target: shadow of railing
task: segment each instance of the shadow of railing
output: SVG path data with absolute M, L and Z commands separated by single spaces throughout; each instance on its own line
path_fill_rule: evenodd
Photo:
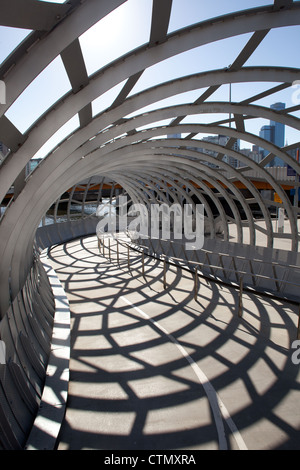
M 117 253 L 117 244 L 110 240 L 110 261 L 100 254 L 96 236 L 53 248 L 50 253 L 51 261 L 68 294 L 72 316 L 70 385 L 66 416 L 57 445 L 57 449 L 186 449 L 219 448 L 216 423 L 212 405 L 208 404 L 204 384 L 199 382 L 195 373 L 196 367 L 205 372 L 208 382 L 228 406 L 230 417 L 222 415 L 227 448 L 240 448 L 230 425 L 233 421 L 249 448 L 299 448 L 299 426 L 300 418 L 297 405 L 300 391 L 298 367 L 291 360 L 291 345 L 294 340 L 298 312 L 293 305 L 279 299 L 261 297 L 249 292 L 244 292 L 243 317 L 238 316 L 240 299 L 238 290 L 199 277 L 199 295 L 195 298 L 193 274 L 174 266 L 167 265 L 167 285 L 164 285 L 164 268 L 161 261 L 131 251 L 129 271 L 127 247 Z M 255 427 L 273 431 L 257 435 Z M 292 414 L 282 407 L 282 403 L 286 403 Z M 109 257 L 108 244 L 105 249 Z

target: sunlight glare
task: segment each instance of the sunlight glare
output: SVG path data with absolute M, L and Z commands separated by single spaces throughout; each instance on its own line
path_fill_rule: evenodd
M 135 48 L 149 41 L 151 12 L 152 4 L 151 0 L 128 0 L 127 2 L 118 7 L 83 34 L 79 39 L 89 76 L 109 63 L 125 54 Z

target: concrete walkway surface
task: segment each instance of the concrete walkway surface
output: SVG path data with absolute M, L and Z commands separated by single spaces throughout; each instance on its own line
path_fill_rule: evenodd
M 194 298 L 194 275 L 173 266 L 167 266 L 165 290 L 163 283 L 163 263 L 145 256 L 143 273 L 141 254 L 130 250 L 130 269 L 128 269 L 128 253 L 125 245 L 117 245 L 114 239 L 106 240 L 105 256 L 99 252 L 97 237 L 88 237 L 51 248 L 49 259 L 67 294 L 71 311 L 71 351 L 69 391 L 67 409 L 57 446 L 58 450 L 86 449 L 109 450 L 122 450 L 287 449 L 300 449 L 300 366 L 292 360 L 298 357 L 292 347 L 297 336 L 298 306 L 278 299 L 243 293 L 243 318 L 238 317 L 239 296 L 237 290 L 198 277 L 198 297 Z

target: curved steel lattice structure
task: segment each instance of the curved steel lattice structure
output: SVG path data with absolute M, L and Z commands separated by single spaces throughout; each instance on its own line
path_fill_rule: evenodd
M 261 105 L 262 98 L 277 99 L 277 93 L 291 88 L 300 78 L 299 63 L 289 67 L 280 65 L 264 66 L 259 63 L 247 66 L 248 61 L 273 30 L 300 26 L 300 1 L 275 0 L 272 4 L 240 11 L 198 22 L 178 30 L 168 31 L 173 6 L 172 0 L 153 0 L 148 41 L 96 71 L 88 73 L 81 41 L 83 34 L 112 12 L 131 2 L 122 0 L 71 0 L 63 5 L 29 0 L 24 11 L 21 0 L 3 0 L 1 7 L 2 26 L 30 29 L 30 33 L 0 66 L 0 78 L 6 86 L 6 103 L 0 105 L 0 139 L 10 150 L 0 164 L 0 189 L 2 206 L 6 206 L 0 223 L 0 290 L 0 311 L 3 319 L 31 278 L 37 254 L 34 248 L 37 230 L 50 208 L 56 223 L 61 205 L 67 203 L 66 218 L 72 220 L 72 203 L 81 203 L 80 217 L 87 217 L 86 208 L 101 201 L 103 197 L 113 197 L 124 192 L 135 202 L 141 202 L 149 206 L 155 202 L 204 203 L 207 240 L 223 241 L 227 251 L 231 240 L 240 246 L 258 247 L 263 236 L 265 248 L 272 250 L 278 240 L 286 240 L 288 249 L 296 257 L 299 250 L 298 207 L 297 191 L 299 186 L 300 166 L 294 154 L 300 145 L 300 140 L 282 147 L 246 129 L 249 122 L 260 118 L 300 131 L 299 104 L 280 110 Z M 173 79 L 151 86 L 135 92 L 148 70 L 177 56 L 216 42 L 221 43 L 233 37 L 241 37 L 240 50 L 229 66 L 187 74 L 184 69 Z M 14 105 L 32 83 L 56 60 L 60 61 L 71 87 L 22 133 L 9 117 Z M 28 165 L 48 141 L 75 117 L 79 121 L 76 129 L 53 148 L 33 171 L 28 173 Z M 285 233 L 278 233 L 273 218 L 275 208 L 284 207 L 287 220 Z M 115 90 L 114 100 L 100 113 L 93 112 L 94 101 L 105 96 L 109 90 Z M 239 140 L 263 150 L 263 158 L 256 160 L 238 148 Z M 230 98 L 229 88 L 241 85 L 250 92 L 243 100 L 236 102 Z M 257 82 L 261 85 L 261 92 L 252 94 L 250 87 Z M 270 166 L 275 158 L 284 163 L 280 169 Z M 287 165 L 291 170 L 291 178 L 286 173 Z

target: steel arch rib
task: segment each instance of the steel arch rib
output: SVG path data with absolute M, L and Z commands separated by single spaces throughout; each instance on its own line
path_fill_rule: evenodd
M 167 37 L 166 41 L 150 49 L 153 57 L 137 68 L 127 64 L 126 61 L 130 62 L 131 52 L 115 62 L 117 63 L 121 61 L 128 72 L 123 74 L 120 82 L 132 75 L 141 71 L 158 62 L 193 48 L 212 42 L 211 37 L 215 41 L 251 32 L 300 24 L 300 7 L 294 3 L 285 11 L 274 11 L 272 7 L 255 8 L 223 16 L 223 22 L 218 18 L 209 20 L 177 31 Z M 79 8 L 64 22 L 55 29 L 47 42 L 47 38 L 41 43 L 31 49 L 27 55 L 26 61 L 20 61 L 20 65 L 8 73 L 6 80 L 8 90 L 9 102 L 14 102 L 17 97 L 38 74 L 42 70 L 70 44 L 91 26 L 108 13 L 124 2 L 124 0 L 106 1 L 104 10 L 97 13 L 104 3 L 97 0 L 89 0 Z M 139 55 L 148 50 L 148 45 L 144 45 L 134 52 L 134 55 Z M 7 110 L 7 105 L 1 110 L 1 114 Z M 19 85 L 12 83 L 14 78 Z M 103 73 L 101 69 L 96 75 Z M 20 77 L 24 77 L 20 83 Z M 259 13 L 259 17 L 255 13 Z
M 248 184 L 249 186 L 249 182 L 244 178 L 240 176 L 242 175 L 236 175 L 240 178 L 239 179 L 245 180 L 244 181 L 246 185 Z M 95 167 L 93 167 L 89 170 L 89 174 L 86 175 L 88 176 L 94 172 L 95 171 Z M 148 144 L 153 146 L 153 142 L 152 142 Z M 123 155 L 124 150 L 122 148 L 121 151 Z M 43 187 L 44 191 L 45 189 L 45 184 Z M 144 145 L 144 150 L 145 150 L 145 146 Z M 70 173 L 70 170 L 67 172 Z M 252 187 L 252 191 L 253 193 L 253 189 Z M 77 179 L 79 176 L 78 174 Z M 175 149 L 170 149 L 173 150 Z M 103 165 L 103 160 L 102 163 Z M 19 220 L 21 219 L 16 219 Z M 143 145 L 145 144 L 141 144 Z M 109 156 L 108 158 L 110 158 Z M 8 213 L 7 215 L 9 215 Z M 257 195 L 258 197 L 258 194 Z M 259 198 L 258 199 L 259 201 Z
M 117 107 L 98 116 L 84 128 L 75 133 L 71 140 L 62 144 L 57 152 L 50 154 L 36 174 L 31 175 L 20 195 L 8 210 L 1 224 L 0 233 L 3 240 L 3 249 L 4 259 L 11 264 L 13 272 L 17 268 L 21 258 L 28 261 L 24 266 L 30 265 L 30 246 L 34 235 L 33 230 L 40 215 L 50 200 L 57 199 L 59 188 L 64 184 L 73 185 L 84 176 L 88 177 L 99 169 L 97 158 L 107 165 L 105 174 L 114 174 L 116 164 L 109 164 L 109 159 L 124 151 L 123 145 L 132 145 L 132 138 L 152 138 L 156 131 L 150 129 L 143 134 L 138 132 L 132 136 L 99 150 L 93 145 L 106 138 L 121 135 L 121 129 L 134 130 L 137 124 L 150 123 L 156 117 L 162 119 L 173 112 L 176 116 L 193 114 L 192 109 L 197 112 L 213 113 L 218 112 L 261 117 L 276 120 L 299 130 L 299 119 L 284 114 L 280 115 L 268 109 L 243 103 L 203 103 L 196 109 L 194 104 L 174 107 L 153 112 L 150 117 L 140 116 L 121 125 L 112 126 L 106 135 L 101 135 L 91 145 L 87 140 L 96 134 L 100 122 L 103 130 L 107 124 L 115 123 L 128 114 L 145 105 L 178 93 L 215 84 L 259 80 L 293 83 L 299 76 L 299 70 L 291 69 L 273 68 L 274 77 L 270 80 L 272 71 L 259 67 L 254 67 L 233 71 L 215 71 L 168 82 L 127 99 Z M 89 83 L 75 95 L 70 93 L 44 115 L 25 136 L 27 140 L 16 153 L 10 155 L 1 167 L 0 184 L 2 197 L 10 185 L 16 178 L 29 159 L 60 126 L 107 89 L 154 64 L 179 53 L 209 42 L 209 35 L 212 29 L 216 33 L 214 40 L 220 39 L 253 31 L 260 31 L 299 23 L 300 15 L 299 5 L 293 4 L 290 9 L 282 12 L 274 11 L 272 7 L 267 7 L 226 15 L 221 24 L 213 19 L 169 35 L 164 42 L 150 49 L 143 46 L 111 64 L 89 78 Z M 92 0 L 80 6 L 82 12 L 88 12 L 84 22 L 71 32 L 72 19 L 78 18 L 77 10 L 66 21 L 69 29 L 63 34 L 62 24 L 37 46 L 32 47 L 24 60 L 17 63 L 16 67 L 7 73 L 7 82 L 10 98 L 19 94 L 45 64 L 57 55 L 59 34 L 63 40 L 60 53 L 78 37 L 79 27 L 82 32 L 89 22 L 93 23 L 90 7 Z M 238 138 L 263 143 L 270 152 L 274 152 L 300 173 L 298 164 L 282 150 L 246 133 L 218 126 L 210 126 L 201 127 L 213 132 L 213 128 L 218 132 Z M 282 198 L 290 219 L 292 246 L 296 250 L 298 238 L 295 216 L 288 199 L 281 188 L 262 166 L 258 164 L 255 168 L 274 188 Z M 26 218 L 27 211 L 26 202 L 32 199 L 40 176 L 45 193 L 38 202 L 36 214 Z M 234 172 L 236 179 L 244 182 L 257 199 L 265 214 L 267 214 L 264 202 L 250 182 L 239 172 Z M 145 169 L 149 165 L 140 157 L 127 155 L 128 168 L 136 168 L 143 163 Z M 178 170 L 188 172 L 190 162 L 182 159 L 176 163 L 172 155 L 172 165 L 174 172 Z M 252 162 L 225 148 L 218 148 L 219 152 L 234 156 L 252 168 Z M 269 245 L 272 244 L 273 235 L 269 214 L 266 218 Z M 12 247 L 15 241 L 24 242 L 27 247 L 21 257 L 17 247 Z M 36 70 L 27 66 L 34 57 L 38 58 Z M 46 48 L 47 41 L 52 44 L 45 57 L 41 57 L 41 51 Z M 199 179 L 210 171 L 199 166 Z M 88 155 L 88 166 L 83 164 L 80 157 Z M 109 7 L 107 2 L 103 8 L 112 8 L 124 2 L 118 1 Z M 228 186 L 234 191 L 234 183 L 224 178 Z M 16 73 L 27 67 L 26 77 Z M 49 171 L 52 167 L 56 170 L 57 181 Z M 236 196 L 248 208 L 247 200 L 238 195 Z M 21 282 L 24 273 L 20 273 L 20 282 L 15 282 L 15 290 Z M 174 149 L 166 147 L 164 151 L 172 152 Z M 239 232 L 241 232 L 241 222 L 238 218 Z M 105 78 L 110 83 L 102 86 Z M 169 155 L 164 164 L 170 164 Z M 168 141 L 165 141 L 159 145 L 168 145 Z M 237 28 L 232 32 L 232 24 Z M 189 131 L 193 129 L 193 125 L 189 125 Z M 158 170 L 162 162 L 157 163 Z M 1 112 L 8 108 L 1 107 Z M 59 119 L 63 111 L 64 117 Z M 148 146 L 157 145 L 152 142 Z M 255 240 L 253 233 L 251 240 Z
M 240 157 L 238 156 L 237 156 L 238 158 Z M 245 158 L 245 157 L 244 156 L 244 158 Z
M 44 138 L 40 141 L 35 151 L 30 145 L 30 156 L 35 153 L 52 134 L 88 104 L 110 88 L 126 79 L 133 74 L 145 69 L 155 63 L 184 51 L 206 43 L 200 40 L 203 33 L 203 28 L 196 26 L 193 30 L 193 36 L 199 34 L 198 43 L 188 42 L 189 46 L 183 46 L 186 35 L 190 36 L 191 32 L 188 27 L 180 33 L 180 36 L 173 36 L 166 42 L 148 50 L 147 48 L 141 48 L 141 53 L 130 54 L 124 58 L 116 61 L 114 65 L 101 71 L 93 78 L 91 78 L 88 85 L 75 95 L 71 93 L 67 97 L 63 97 L 61 101 L 64 105 L 64 113 L 61 112 L 59 104 L 55 106 L 58 108 L 53 114 L 49 109 L 47 122 L 39 128 L 38 136 L 44 134 L 42 127 L 46 127 Z M 270 19 L 270 11 L 264 14 L 260 13 L 260 21 L 264 15 L 266 23 L 264 30 L 268 27 L 281 27 L 300 23 L 300 9 L 292 7 L 294 11 L 272 12 L 272 22 Z M 236 35 L 255 30 L 251 26 L 254 20 L 249 10 L 242 18 L 230 14 L 226 19 L 227 28 L 220 35 L 220 40 L 232 35 L 227 23 L 232 27 L 231 23 L 234 22 L 234 31 Z M 153 51 L 168 46 L 170 41 L 175 41 L 176 51 L 169 51 L 166 57 L 157 56 Z M 19 150 L 20 172 L 30 158 L 23 156 Z M 145 56 L 150 61 L 138 67 L 140 55 Z M 286 23 L 281 16 L 282 23 L 279 22 L 279 16 L 276 21 L 275 16 L 284 14 L 286 18 Z M 224 24 L 218 26 L 222 31 Z M 108 75 L 103 81 L 103 74 Z M 25 149 L 29 143 L 25 142 Z M 35 135 L 35 131 L 30 132 Z M 104 83 L 110 83 L 105 86 Z M 35 126 L 39 127 L 37 122 Z M 211 27 L 210 23 L 207 27 Z M 133 64 L 129 64 L 132 60 Z
M 170 112 L 173 116 L 185 114 L 183 115 L 197 114 L 202 112 L 211 113 L 221 112 L 220 113 L 249 114 L 258 117 L 262 117 L 280 122 L 295 129 L 300 130 L 300 120 L 292 116 L 281 115 L 269 109 L 252 105 L 229 104 L 221 102 L 219 103 L 204 103 L 200 105 L 180 105 L 168 108 L 164 108 L 147 114 L 152 119 L 161 120 L 170 117 Z M 48 135 L 46 139 L 41 142 L 36 146 L 32 148 L 28 138 L 19 151 L 7 158 L 1 168 L 0 181 L 0 197 L 2 200 L 10 186 L 7 172 L 11 173 L 11 165 L 15 171 L 15 174 L 9 177 L 16 179 L 19 172 L 29 160 L 33 154 L 37 152 L 42 145 L 48 140 Z M 276 151 L 280 157 L 297 171 L 300 172 L 300 165 L 290 157 L 276 149 Z M 104 114 L 103 129 L 107 124 L 118 121 L 117 115 L 114 119 L 114 114 L 117 114 L 118 107 L 116 109 Z M 238 133 L 239 138 L 247 139 L 248 134 Z M 92 123 L 82 130 L 89 132 L 87 129 L 93 128 Z M 253 141 L 262 143 L 261 139 L 254 137 Z M 135 126 L 144 125 L 135 120 Z M 79 131 L 73 135 L 75 136 L 78 134 L 86 134 Z M 229 128 L 225 128 L 226 132 L 232 132 Z M 78 141 L 78 146 L 82 145 L 82 141 Z M 263 145 L 267 146 L 269 145 L 266 141 Z M 95 134 L 93 131 L 89 138 Z M 149 122 L 149 118 L 143 121 Z M 24 155 L 26 159 L 22 162 Z M 13 164 L 9 163 L 13 160 Z M 37 134 L 39 129 L 37 128 Z M 27 151 L 27 145 L 29 148 Z
M 24 230 L 24 220 L 27 220 L 30 215 L 30 211 L 24 211 L 24 207 L 20 205 L 20 217 L 18 220 L 18 224 L 20 228 L 20 235 L 24 237 L 26 234 L 26 230 Z M 42 201 L 42 199 L 38 193 L 36 195 L 37 200 L 36 205 L 36 211 L 37 211 L 34 215 L 36 220 L 35 224 L 37 224 L 40 219 L 40 214 L 38 210 L 39 206 Z M 107 160 L 109 164 L 106 172 L 111 172 L 117 163 L 117 159 L 112 161 L 110 153 L 107 157 Z M 10 247 L 15 246 L 21 246 L 21 240 L 17 241 L 14 236 L 17 236 L 16 231 L 13 237 L 10 231 L 9 237 L 11 242 L 12 238 L 16 243 L 12 245 L 10 242 Z M 85 173 L 79 169 L 79 174 L 83 175 L 86 177 L 93 172 L 95 168 L 94 167 L 87 172 L 89 173 Z M 45 193 L 45 188 L 43 186 L 44 198 L 49 201 L 49 195 Z M 145 148 L 143 151 L 143 156 L 140 160 L 145 161 Z M 171 156 L 171 160 L 177 161 L 178 157 Z M 187 164 L 186 159 L 178 160 L 184 164 Z M 124 157 L 124 149 L 120 149 L 119 151 Z M 243 177 L 240 179 L 245 180 L 246 185 L 250 183 Z M 232 191 L 236 190 L 232 184 Z M 170 165 L 170 157 L 168 160 L 168 165 Z M 269 237 L 271 236 L 270 234 L 271 226 L 269 229 Z M 30 224 L 30 229 L 35 226 Z M 4 252 L 2 252 L 3 258 L 5 258 Z M 101 165 L 103 166 L 104 163 L 102 159 Z M 136 164 L 136 157 L 133 162 Z M 50 186 L 53 191 L 53 184 Z M 56 182 L 59 187 L 60 183 Z M 208 167 L 205 171 L 209 171 Z M 80 166 L 83 166 L 82 161 Z M 66 181 L 66 184 L 70 182 Z M 224 180 L 228 183 L 226 179 Z M 9 257 L 9 252 L 7 254 Z M 268 219 L 265 220 L 268 222 Z M 264 209 L 262 206 L 262 210 Z M 54 177 L 55 179 L 55 174 Z M 78 174 L 77 177 L 78 179 Z
M 1 166 L 0 183 L 0 198 L 2 199 L 8 190 L 9 186 L 9 179 L 16 179 L 18 174 L 29 160 L 49 138 L 53 132 L 59 128 L 55 118 L 52 126 L 46 119 L 43 123 L 31 132 L 31 134 L 18 152 L 7 157 L 5 164 Z M 253 105 L 244 106 L 236 104 L 234 109 L 236 112 L 240 111 L 240 114 L 244 114 L 248 111 L 259 117 L 263 116 L 275 120 L 279 118 L 284 124 L 293 126 L 299 130 L 299 119 L 289 116 L 280 116 L 271 110 L 260 107 L 256 107 L 252 108 Z M 128 114 L 136 109 L 136 105 L 135 101 L 140 101 L 141 93 L 138 96 L 128 100 L 131 109 L 125 110 L 126 106 L 121 105 L 120 107 L 115 109 L 100 116 L 100 120 L 103 121 L 102 129 L 113 122 L 119 121 L 120 117 Z M 84 129 L 78 131 L 75 135 L 85 135 L 89 131 L 86 129 L 97 129 L 98 119 L 96 119 Z M 190 114 L 189 110 L 179 106 L 173 108 L 175 113 L 179 113 Z M 213 105 L 218 106 L 224 112 L 229 112 L 231 107 L 223 103 Z M 198 108 L 197 111 L 205 110 L 209 113 L 209 104 L 205 103 L 202 108 Z M 151 90 L 152 98 L 147 103 L 156 101 L 155 90 Z M 44 133 L 42 127 L 48 128 L 49 125 L 48 135 L 41 139 L 41 137 Z M 289 164 L 294 167 L 297 164 L 290 157 Z M 196 111 L 196 105 L 189 105 L 190 109 Z M 54 114 L 62 112 L 59 106 L 58 109 Z M 95 135 L 95 131 L 91 132 L 89 138 Z M 78 146 L 82 144 L 82 137 L 78 142 Z M 13 166 L 14 175 L 11 175 L 12 168 Z M 144 92 L 146 97 L 150 92 Z M 292 73 L 294 77 L 296 76 L 293 69 Z M 9 164 L 12 159 L 14 164 Z M 225 75 L 228 82 L 228 75 Z M 53 130 L 53 125 L 57 127 Z M 218 76 L 219 71 L 215 72 Z M 201 88 L 201 81 L 199 85 Z M 268 78 L 270 79 L 269 73 Z

